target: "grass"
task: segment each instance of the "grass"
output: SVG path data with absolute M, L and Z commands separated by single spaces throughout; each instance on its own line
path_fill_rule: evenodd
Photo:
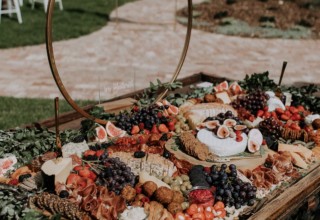
M 26 124 L 31 124 L 31 123 L 46 119 L 54 116 L 54 103 L 53 99 L 38 99 L 22 98 L 4 97 L 0 97 L 0 129 L 7 129 L 12 128 Z M 59 104 L 60 106 L 60 113 L 65 112 L 72 110 L 71 106 L 64 100 L 60 100 Z M 81 100 L 83 101 L 77 101 L 78 106 L 83 106 L 95 103 L 95 101 Z
M 53 19 L 53 39 L 56 41 L 79 37 L 80 36 L 85 35 L 98 30 L 107 24 L 110 12 L 116 8 L 116 0 L 63 0 L 64 11 L 60 11 L 58 5 L 56 3 Z M 24 0 L 24 5 L 21 9 L 23 23 L 19 25 L 15 13 L 11 19 L 6 15 L 2 15 L 0 27 L 0 48 L 8 48 L 21 46 L 41 44 L 45 42 L 45 27 L 46 15 L 42 4 L 36 4 L 35 10 L 32 10 L 28 0 Z M 119 0 L 119 5 L 130 2 L 135 0 Z

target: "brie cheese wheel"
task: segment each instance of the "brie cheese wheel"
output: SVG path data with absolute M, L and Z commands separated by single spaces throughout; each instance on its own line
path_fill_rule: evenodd
M 280 108 L 284 110 L 285 110 L 285 106 L 280 99 L 276 98 L 270 98 L 267 102 L 268 107 L 268 111 L 270 112 L 275 111 L 276 108 Z
M 84 151 L 89 150 L 89 146 L 88 145 L 85 141 L 81 143 L 72 143 L 72 142 L 67 144 L 62 147 L 62 154 L 64 158 L 66 158 L 70 157 L 70 156 L 75 154 L 79 157 L 81 158 L 83 152 L 86 152 Z
M 248 139 L 247 135 L 244 133 L 242 133 L 243 140 L 241 142 L 237 142 L 235 138 L 229 138 L 221 139 L 217 137 L 214 133 L 206 129 L 202 129 L 198 132 L 197 137 L 199 141 L 207 145 L 210 152 L 218 156 L 229 156 L 238 154 L 243 152 L 246 150 Z
M 272 91 L 268 91 L 264 92 L 268 95 L 269 95 L 270 98 L 275 98 L 276 97 L 274 92 Z

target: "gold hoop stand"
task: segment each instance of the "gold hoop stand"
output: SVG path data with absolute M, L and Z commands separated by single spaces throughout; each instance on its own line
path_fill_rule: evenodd
M 59 74 L 55 61 L 54 53 L 53 49 L 52 40 L 52 21 L 55 3 L 55 0 L 49 0 L 47 13 L 46 26 L 46 46 L 48 59 L 52 74 L 57 85 L 60 91 L 66 100 L 72 107 L 72 108 L 83 116 L 96 122 L 100 124 L 106 124 L 107 121 L 96 118 L 85 111 L 80 107 L 76 103 L 69 94 L 64 85 Z M 185 60 L 189 46 L 191 36 L 192 22 L 192 0 L 188 0 L 188 23 L 184 46 L 179 62 L 170 83 L 173 83 L 177 78 L 180 72 Z M 166 90 L 158 96 L 156 100 L 160 100 L 164 98 L 168 91 Z

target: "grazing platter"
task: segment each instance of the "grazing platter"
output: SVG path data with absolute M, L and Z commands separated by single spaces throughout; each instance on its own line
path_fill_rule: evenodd
M 121 100 L 135 100 L 129 108 L 126 103 L 115 108 L 114 101 L 105 102 L 113 106 L 111 111 L 105 111 L 103 105 L 87 108 L 96 117 L 107 121 L 106 125 L 100 124 L 72 113 L 63 115 L 60 126 L 68 129 L 58 132 L 61 148 L 56 143 L 55 133 L 39 124 L 22 129 L 1 132 L 0 185 L 1 189 L 0 198 L 1 203 L 9 205 L 7 209 L 2 208 L 1 217 L 5 219 L 43 219 L 50 218 L 73 219 L 205 219 L 277 219 L 295 215 L 299 207 L 304 205 L 312 195 L 316 195 L 319 190 L 320 174 L 319 160 L 320 136 L 318 98 L 315 94 L 319 86 L 313 85 L 302 87 L 282 86 L 279 98 L 276 94 L 278 87 L 265 73 L 251 75 L 240 81 L 224 79 L 200 73 L 183 79 L 172 84 L 168 96 L 158 101 L 154 101 L 158 93 L 133 93 L 118 98 L 116 102 L 121 104 Z M 53 119 L 44 121 L 44 125 L 54 124 Z M 168 88 L 159 82 L 158 88 Z M 307 88 L 308 97 L 304 96 Z M 313 105 L 308 104 L 312 100 Z

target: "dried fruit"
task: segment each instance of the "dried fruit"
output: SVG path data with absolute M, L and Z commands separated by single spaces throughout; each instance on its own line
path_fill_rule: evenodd
M 233 119 L 226 119 L 223 124 L 224 125 L 226 125 L 228 127 L 232 127 L 236 125 L 238 123 Z
M 219 127 L 217 132 L 217 136 L 222 139 L 229 137 L 230 133 L 228 127 L 224 125 L 223 125 Z

